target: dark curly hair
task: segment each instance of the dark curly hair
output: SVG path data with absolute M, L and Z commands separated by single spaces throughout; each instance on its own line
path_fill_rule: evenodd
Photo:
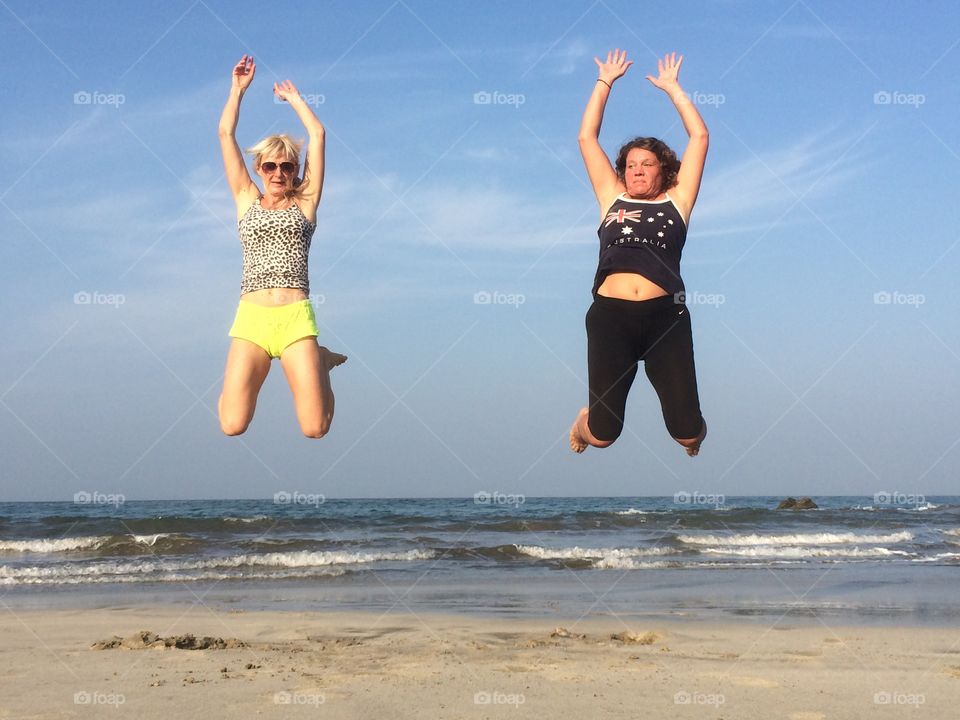
M 662 180 L 661 191 L 669 190 L 677 184 L 677 176 L 680 166 L 680 162 L 672 149 L 662 141 L 653 137 L 636 137 L 623 145 L 619 150 L 615 166 L 616 174 L 620 181 L 625 183 L 625 171 L 628 152 L 634 148 L 649 150 L 656 155 L 660 163 Z

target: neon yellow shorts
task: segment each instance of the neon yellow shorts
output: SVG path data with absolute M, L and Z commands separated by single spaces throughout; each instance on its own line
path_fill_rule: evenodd
M 266 306 L 241 300 L 232 326 L 228 336 L 246 340 L 254 343 L 264 349 L 271 358 L 279 358 L 283 350 L 294 342 L 306 337 L 316 337 L 318 333 L 314 311 L 310 300 L 306 299 L 292 303 L 276 306 Z

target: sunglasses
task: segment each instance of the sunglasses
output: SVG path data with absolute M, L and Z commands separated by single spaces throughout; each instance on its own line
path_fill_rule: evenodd
M 272 174 L 278 168 L 278 164 L 276 162 L 269 161 L 261 163 L 260 167 L 266 174 Z M 296 169 L 296 165 L 291 162 L 281 162 L 279 165 L 281 172 L 285 174 L 292 174 Z

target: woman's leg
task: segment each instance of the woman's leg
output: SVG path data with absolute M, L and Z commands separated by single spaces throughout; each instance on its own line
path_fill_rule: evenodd
M 324 347 L 319 346 L 314 336 L 301 339 L 287 346 L 281 353 L 280 360 L 292 392 L 298 421 L 305 436 L 312 438 L 322 438 L 328 431 L 334 415 L 334 398 L 329 375 L 330 369 L 346 360 L 345 356 L 331 352 Z
M 646 374 L 658 395 L 667 430 L 676 441 L 685 447 L 688 455 L 695 457 L 706 434 L 706 424 L 701 415 L 695 370 L 690 313 L 684 305 L 677 305 L 667 309 L 658 315 L 647 338 L 647 350 L 644 356 Z
M 255 343 L 238 338 L 233 338 L 229 349 L 225 372 L 223 389 L 218 404 L 218 412 L 222 431 L 227 435 L 239 435 L 245 431 L 253 418 L 258 394 L 269 371 L 271 359 L 265 350 Z
M 624 423 L 626 399 L 637 372 L 637 358 L 631 326 L 631 317 L 622 312 L 617 301 L 597 300 L 587 313 L 586 322 L 588 346 L 589 408 L 581 408 L 570 432 L 570 446 L 576 452 L 583 452 L 588 445 L 600 448 L 608 447 L 619 437 Z

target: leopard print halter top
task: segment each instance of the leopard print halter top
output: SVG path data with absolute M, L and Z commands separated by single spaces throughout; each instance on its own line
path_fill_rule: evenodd
M 241 284 L 241 294 L 267 288 L 297 288 L 309 293 L 308 258 L 311 240 L 317 224 L 308 220 L 296 203 L 284 210 L 271 210 L 262 208 L 259 197 L 239 220 L 239 231 L 243 255 L 243 272 Z

